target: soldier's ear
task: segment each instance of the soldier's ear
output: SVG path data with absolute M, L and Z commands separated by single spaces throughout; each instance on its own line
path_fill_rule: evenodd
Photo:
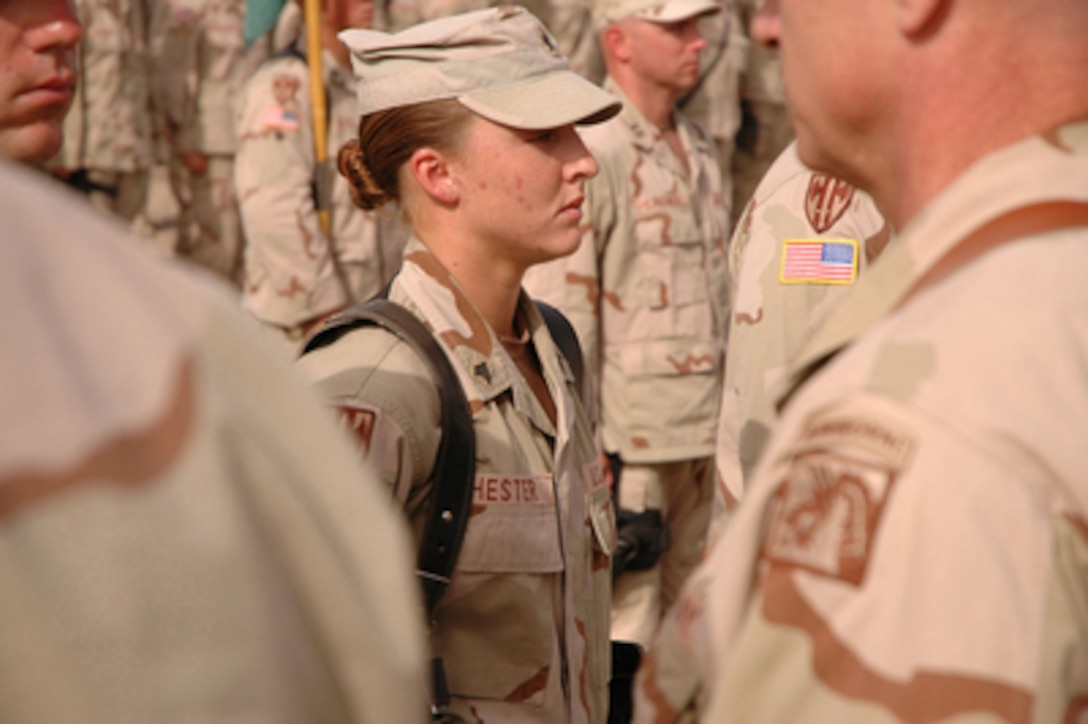
M 894 0 L 896 8 L 896 20 L 900 32 L 909 37 L 915 38 L 925 34 L 936 28 L 947 14 L 951 5 L 950 0 Z
M 617 60 L 623 62 L 627 62 L 631 59 L 633 52 L 627 33 L 620 23 L 611 23 L 600 33 L 600 42 L 606 53 Z
M 408 170 L 423 191 L 436 202 L 447 205 L 456 203 L 459 199 L 459 192 L 454 179 L 451 174 L 448 160 L 441 152 L 429 147 L 422 147 L 414 152 L 408 162 Z

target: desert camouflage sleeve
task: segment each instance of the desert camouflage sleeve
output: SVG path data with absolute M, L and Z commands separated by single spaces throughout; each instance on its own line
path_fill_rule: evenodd
M 243 92 L 238 129 L 239 135 L 235 166 L 235 182 L 246 236 L 244 304 L 248 310 L 264 322 L 290 328 L 341 307 L 347 302 L 345 291 L 338 283 L 329 246 L 315 212 L 313 191 L 314 157 L 307 70 L 301 59 L 286 58 L 271 61 L 248 82 Z

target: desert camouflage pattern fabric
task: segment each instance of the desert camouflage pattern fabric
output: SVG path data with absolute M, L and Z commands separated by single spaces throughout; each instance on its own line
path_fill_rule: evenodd
M 640 721 L 668 721 L 691 694 L 679 682 L 706 681 L 705 719 L 716 722 L 907 722 L 926 721 L 1033 722 L 1082 721 L 1088 712 L 1088 503 L 1084 430 L 1088 424 L 1088 387 L 1086 383 L 1088 290 L 1081 280 L 1088 253 L 1088 121 L 1014 144 L 976 163 L 914 219 L 807 342 L 797 359 L 798 382 L 811 362 L 846 346 L 793 395 L 742 504 L 666 624 L 638 682 Z
M 610 659 L 608 632 L 611 554 L 616 538 L 610 497 L 591 432 L 569 368 L 532 303 L 523 294 L 518 313 L 526 320 L 558 415 L 555 426 L 489 326 L 451 276 L 417 239 L 406 248 L 405 264 L 391 287 L 390 297 L 426 322 L 450 357 L 472 409 L 477 444 L 473 508 L 452 581 L 436 611 L 435 651 L 443 657 L 455 711 L 467 722 L 606 722 Z M 429 481 L 440 435 L 438 394 L 429 372 L 410 347 L 382 328 L 370 327 L 348 333 L 334 344 L 305 355 L 299 363 L 342 414 L 342 418 L 406 512 L 419 541 L 434 492 Z
M 529 269 L 525 286 L 533 296 L 552 303 L 564 311 L 577 329 L 591 370 L 599 370 L 603 447 L 630 462 L 658 462 L 710 456 L 713 452 L 722 381 L 728 302 L 728 200 L 724 197 L 713 142 L 679 113 L 675 117 L 686 155 L 682 162 L 610 78 L 604 88 L 625 101 L 623 111 L 610 121 L 580 130 L 600 166 L 600 173 L 587 183 L 585 230 L 580 248 L 571 256 Z
M 170 185 L 180 208 L 175 253 L 221 274 L 236 284 L 240 283 L 243 242 L 242 228 L 235 194 L 233 160 L 237 139 L 234 121 L 234 106 L 244 83 L 270 54 L 270 38 L 263 38 L 247 49 L 244 45 L 245 0 L 159 0 L 155 5 L 150 31 L 152 55 L 153 96 L 162 122 L 170 169 Z M 201 154 L 207 161 L 207 170 L 201 173 L 190 171 L 180 160 L 184 154 Z
M 80 72 L 74 101 L 64 124 L 64 146 L 49 164 L 66 169 L 89 169 L 112 172 L 147 171 L 152 161 L 152 135 L 148 72 L 149 60 L 146 38 L 147 10 L 145 0 L 76 0 L 74 4 L 85 32 L 80 48 Z
M 209 155 L 233 156 L 236 148 L 237 137 L 234 127 L 234 104 L 245 82 L 268 56 L 269 43 L 259 41 L 247 50 L 244 43 L 245 0 L 157 0 L 151 24 L 151 45 L 154 61 L 154 91 L 158 106 L 167 116 L 174 148 L 177 153 L 193 150 Z
M 792 143 L 771 167 L 749 203 L 734 234 L 729 251 L 733 295 L 731 324 L 725 369 L 725 386 L 716 447 L 717 484 L 713 519 L 715 526 L 742 495 L 745 477 L 750 475 L 767 441 L 776 416 L 774 405 L 775 380 L 781 379 L 793 353 L 887 245 L 892 232 L 868 195 L 830 176 L 809 170 L 800 160 Z M 801 244 L 825 242 L 853 248 L 853 270 L 846 278 L 815 275 L 797 279 L 784 275 L 784 255 Z
M 321 230 L 314 203 L 315 162 L 308 67 L 300 57 L 284 54 L 270 59 L 248 82 L 243 93 L 238 126 L 240 136 L 235 161 L 235 180 L 247 242 L 244 257 L 245 280 L 242 299 L 245 308 L 263 322 L 287 330 L 377 293 L 398 270 L 405 237 L 394 207 L 367 213 L 352 204 L 347 181 L 332 168 L 331 243 L 337 256 L 330 254 L 330 240 Z M 338 148 L 357 135 L 359 118 L 355 108 L 355 86 L 351 70 L 340 65 L 329 52 L 322 54 L 329 109 L 328 156 L 334 164 Z M 340 266 L 346 285 L 342 282 L 334 261 Z
M 0 635 L 0 720 L 7 722 L 151 722 L 236 721 L 425 722 L 424 642 L 406 532 L 370 471 L 360 465 L 349 441 L 296 372 L 224 291 L 149 254 L 81 203 L 72 202 L 27 173 L 0 165 L 0 209 L 6 224 L 0 271 L 0 298 L 7 308 L 0 329 L 11 344 L 0 361 Z

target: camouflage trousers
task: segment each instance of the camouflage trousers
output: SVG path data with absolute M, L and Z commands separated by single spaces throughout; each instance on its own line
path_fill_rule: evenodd
M 683 584 L 700 561 L 704 551 L 713 493 L 713 457 L 649 464 L 624 464 L 619 484 L 618 506 L 631 511 L 660 510 L 670 537 L 670 546 L 651 569 L 625 572 L 616 579 L 613 590 L 611 636 L 613 640 L 635 642 L 646 648 L 654 637 L 661 619 L 675 600 Z
M 171 184 L 179 206 L 175 254 L 218 274 L 236 287 L 241 288 L 242 258 L 244 238 L 234 186 L 233 173 L 234 161 L 232 156 L 209 156 L 206 174 L 192 174 L 179 164 L 171 166 Z

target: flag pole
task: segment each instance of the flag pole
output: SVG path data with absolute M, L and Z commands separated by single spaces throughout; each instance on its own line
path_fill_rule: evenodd
M 320 0 L 305 0 L 304 13 L 307 43 L 307 61 L 310 78 L 310 91 L 315 158 L 317 169 L 323 169 L 327 160 L 327 136 L 328 126 L 326 92 L 323 78 L 322 57 L 321 15 Z M 321 227 L 327 238 L 330 236 L 330 226 L 329 209 L 318 207 L 317 212 Z

